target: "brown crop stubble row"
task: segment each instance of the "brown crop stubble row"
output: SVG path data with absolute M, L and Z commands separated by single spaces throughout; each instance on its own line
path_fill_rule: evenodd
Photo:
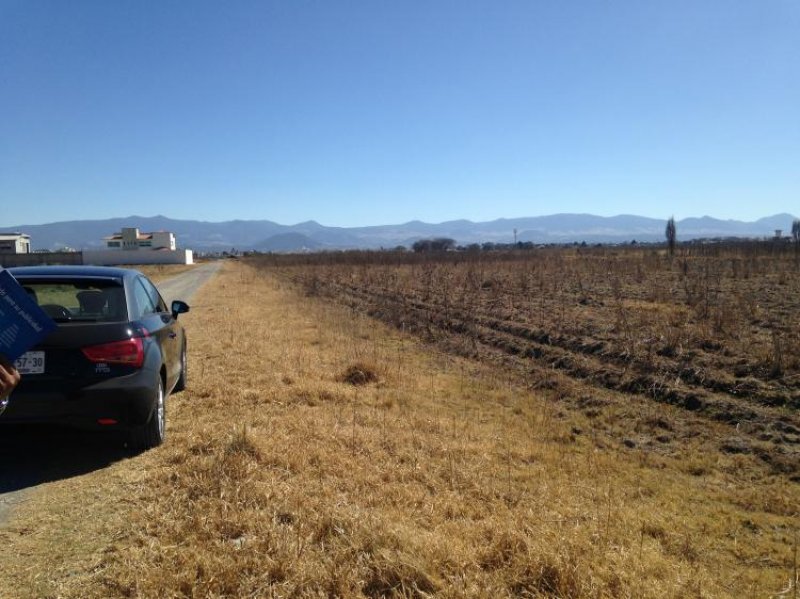
M 649 402 L 620 404 L 604 389 L 590 395 L 597 417 L 571 410 L 550 391 L 511 383 L 505 370 L 437 352 L 346 308 L 303 296 L 265 271 L 230 263 L 216 280 L 202 291 L 186 321 L 193 344 L 189 392 L 170 398 L 168 445 L 107 469 L 53 485 L 23 509 L 13 529 L 3 533 L 6 588 L 26 596 L 99 597 L 391 596 L 734 597 L 763 595 L 784 590 L 792 573 L 792 537 L 799 497 L 796 486 L 765 474 L 751 455 L 710 453 L 704 436 L 686 435 L 680 456 L 622 447 L 594 426 L 597 419 L 636 420 L 679 436 L 683 414 L 669 406 L 652 409 Z M 358 386 L 344 382 L 353 365 L 377 375 L 377 381 Z M 57 514 L 71 514 L 68 526 L 53 527 Z M 722 425 L 709 423 L 707 436 L 721 435 Z

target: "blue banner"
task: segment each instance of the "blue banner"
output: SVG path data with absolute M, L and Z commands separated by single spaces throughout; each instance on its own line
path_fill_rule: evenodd
M 7 270 L 0 270 L 0 353 L 12 362 L 32 347 L 41 341 L 56 328 L 55 324 L 28 295 Z

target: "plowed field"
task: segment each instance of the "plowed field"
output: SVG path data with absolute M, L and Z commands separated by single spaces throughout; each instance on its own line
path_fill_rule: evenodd
M 798 479 L 800 468 L 800 264 L 792 251 L 777 251 L 772 245 L 691 248 L 671 259 L 654 249 L 549 249 L 525 253 L 412 255 L 353 254 L 276 260 L 287 276 L 304 286 L 310 294 L 326 295 L 357 310 L 420 334 L 462 355 L 502 363 L 533 387 L 552 388 L 564 400 L 580 408 L 592 403 L 591 388 L 600 388 L 680 407 L 696 416 L 730 424 L 731 437 L 719 440 L 722 452 L 755 454 L 774 471 Z M 670 451 L 671 436 L 656 433 L 642 442 L 660 451 Z

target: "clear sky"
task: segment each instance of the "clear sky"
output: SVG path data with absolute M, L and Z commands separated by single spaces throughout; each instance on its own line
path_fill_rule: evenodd
M 0 0 L 0 226 L 136 215 L 208 220 L 269 219 L 286 225 L 312 219 L 327 225 L 348 226 L 459 219 L 486 220 L 566 212 L 682 218 L 703 215 L 750 220 L 780 212 L 800 213 L 800 3 L 796 0 L 557 0 L 401 0 L 164 1 Z

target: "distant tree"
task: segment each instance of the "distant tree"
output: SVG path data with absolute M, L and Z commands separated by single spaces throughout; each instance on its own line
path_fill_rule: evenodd
M 665 233 L 668 249 L 668 253 L 671 259 L 674 254 L 676 242 L 676 227 L 674 217 L 670 217 L 670 218 L 667 222 Z
M 796 246 L 800 246 L 800 219 L 795 219 L 792 224 L 791 233 L 792 238 Z
M 444 251 L 452 249 L 456 247 L 456 241 L 450 238 L 437 238 L 432 240 L 433 248 L 436 251 Z
M 430 240 L 425 239 L 415 241 L 412 245 L 413 252 L 421 252 L 430 251 Z
M 424 239 L 416 241 L 412 246 L 413 251 L 417 252 L 444 251 L 455 248 L 456 244 L 455 240 L 448 238 L 435 238 L 433 239 Z
M 419 240 L 414 243 L 412 247 L 415 252 L 430 252 L 433 248 L 432 244 L 432 240 L 428 239 Z

